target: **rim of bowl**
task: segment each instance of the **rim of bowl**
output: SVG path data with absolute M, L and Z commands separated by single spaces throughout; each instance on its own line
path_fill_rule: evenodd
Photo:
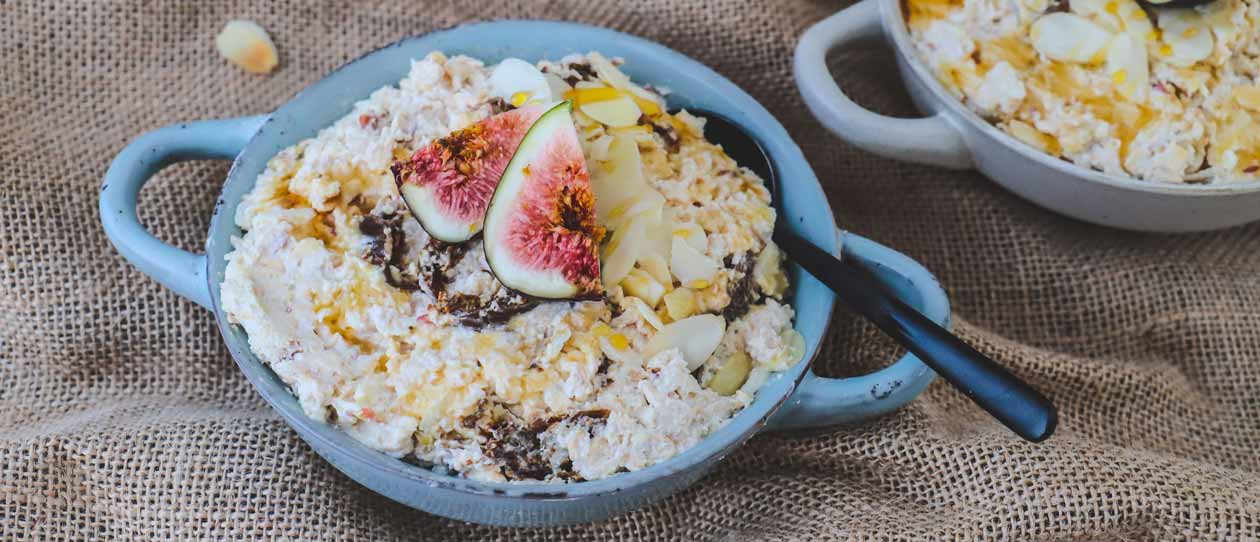
M 898 55 L 906 59 L 918 78 L 925 83 L 937 100 L 945 103 L 950 112 L 966 121 L 990 138 L 1014 150 L 1023 156 L 1064 173 L 1119 189 L 1187 197 L 1217 197 L 1260 192 L 1260 180 L 1242 181 L 1219 181 L 1207 184 L 1168 183 L 1157 181 L 1147 181 L 1128 176 L 1110 174 L 1088 168 L 1035 149 L 1001 130 L 974 112 L 946 90 L 923 62 L 912 45 L 902 8 L 902 0 L 880 0 L 881 23 L 891 36 Z
M 779 380 L 791 378 L 791 384 L 782 395 L 772 398 L 764 415 L 740 421 L 757 402 L 760 396 L 738 412 L 724 425 L 674 456 L 639 470 L 621 473 L 595 480 L 562 483 L 535 481 L 505 482 L 473 480 L 404 462 L 397 458 L 373 457 L 369 454 L 383 454 L 355 440 L 341 429 L 310 418 L 300 411 L 290 412 L 275 398 L 260 393 L 268 404 L 285 418 L 299 436 L 316 440 L 325 448 L 344 452 L 341 457 L 377 473 L 425 483 L 436 489 L 499 499 L 555 502 L 617 493 L 655 481 L 721 458 L 760 432 L 772 416 L 790 398 L 822 352 L 821 336 L 810 358 L 777 375 Z M 772 122 L 772 126 L 788 144 L 789 158 L 801 162 L 821 192 L 821 185 L 803 153 L 782 124 L 752 96 L 726 77 L 704 64 L 663 44 L 638 36 L 603 27 L 573 22 L 530 19 L 501 20 L 462 23 L 399 39 L 368 51 L 346 62 L 304 87 L 267 115 L 243 148 L 248 149 L 272 121 L 276 112 L 318 86 L 326 84 L 329 77 L 347 67 L 384 50 L 400 46 L 407 42 L 440 34 L 507 25 L 526 24 L 603 33 L 623 44 L 664 53 L 671 61 L 680 63 L 729 85 L 760 108 Z M 236 352 L 229 337 L 232 324 L 228 323 L 215 290 L 210 258 L 206 259 L 206 271 L 212 309 L 221 334 L 235 362 L 241 366 L 240 355 L 249 356 L 265 373 L 257 376 L 274 378 L 291 398 L 293 394 L 268 365 L 256 357 L 247 345 L 245 352 Z M 230 220 L 221 203 L 215 205 L 209 231 L 214 231 L 220 220 Z M 360 449 L 348 449 L 322 432 L 320 427 L 339 433 Z M 835 299 L 834 293 L 822 328 L 825 335 L 834 319 Z M 231 181 L 243 153 L 234 159 L 224 182 Z M 701 445 L 712 440 L 716 448 L 699 453 Z M 824 213 L 835 223 L 834 214 L 829 205 L 824 205 Z M 254 375 L 242 368 L 253 387 L 258 388 Z M 836 229 L 837 248 L 841 247 L 843 231 Z M 746 425 L 737 431 L 736 421 Z M 765 134 L 755 133 L 762 140 Z

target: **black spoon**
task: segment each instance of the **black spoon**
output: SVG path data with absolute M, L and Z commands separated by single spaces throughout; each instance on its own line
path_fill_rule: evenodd
M 773 237 L 778 246 L 799 265 L 834 291 L 849 308 L 870 320 L 1015 433 L 1031 442 L 1040 442 L 1053 434 L 1057 424 L 1057 410 L 1047 398 L 991 359 L 973 348 L 888 292 L 869 271 L 859 263 L 831 255 L 789 230 L 784 224 L 774 167 L 761 145 L 736 124 L 723 116 L 703 110 L 687 110 L 692 114 L 706 119 L 705 135 L 739 163 L 755 172 L 765 180 L 778 216 Z

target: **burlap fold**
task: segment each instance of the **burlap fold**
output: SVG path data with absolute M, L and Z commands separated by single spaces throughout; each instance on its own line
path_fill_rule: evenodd
M 1026 204 L 974 173 L 957 173 L 875 159 L 822 131 L 803 106 L 790 77 L 791 51 L 801 30 L 844 5 L 826 1 L 588 2 L 582 1 L 332 2 L 38 2 L 0 2 L 0 327 L 0 532 L 6 540 L 459 540 L 520 538 L 538 540 L 1260 540 L 1260 225 L 1203 235 L 1164 236 L 1119 232 L 1074 222 Z M 469 20 L 507 17 L 571 19 L 618 28 L 662 42 L 714 67 L 760 99 L 787 125 L 820 176 L 843 226 L 900 249 L 935 270 L 952 296 L 958 332 L 1052 395 L 1063 413 L 1058 436 L 1041 446 L 1022 443 L 940 382 L 908 408 L 879 420 L 831 432 L 757 437 L 698 485 L 673 499 L 600 524 L 547 530 L 513 530 L 461 524 L 413 511 L 357 486 L 314 455 L 253 392 L 222 346 L 209 314 L 131 269 L 106 242 L 95 209 L 100 180 L 112 156 L 137 133 L 176 121 L 263 113 L 345 61 L 398 38 Z M 226 163 L 195 163 L 169 168 L 142 193 L 142 220 L 160 236 L 190 250 L 201 245 Z M 836 55 L 835 73 L 860 100 L 888 113 L 912 114 L 885 50 Z M 281 68 L 271 76 L 251 76 L 225 63 L 213 51 L 213 35 L 231 18 L 253 18 L 270 30 L 281 52 Z M 827 374 L 856 374 L 885 364 L 898 352 L 868 326 L 841 313 L 821 361 Z

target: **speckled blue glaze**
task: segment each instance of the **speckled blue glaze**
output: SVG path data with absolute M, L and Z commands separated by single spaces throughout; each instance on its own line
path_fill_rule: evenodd
M 828 202 L 804 156 L 785 130 L 762 106 L 726 79 L 701 64 L 660 45 L 611 30 L 575 24 L 533 21 L 503 21 L 462 26 L 401 41 L 353 61 L 306 89 L 270 115 L 175 125 L 142 135 L 119 154 L 107 172 L 99 203 L 104 229 L 121 254 L 142 271 L 178 293 L 213 311 L 225 342 L 242 371 L 261 394 L 317 453 L 360 484 L 409 506 L 448 517 L 487 524 L 523 526 L 557 525 L 593 521 L 659 500 L 695 482 L 736 447 L 761 430 L 820 427 L 864 419 L 896 409 L 916 396 L 933 379 L 933 373 L 909 354 L 875 374 L 845 379 L 820 378 L 808 371 L 829 323 L 835 299 L 833 292 L 792 265 L 793 304 L 797 312 L 796 327 L 806 339 L 806 361 L 771 378 L 748 408 L 694 448 L 652 467 L 596 481 L 566 484 L 476 482 L 418 467 L 367 448 L 339 430 L 305 416 L 288 388 L 250 352 L 244 331 L 228 323 L 220 307 L 220 288 L 231 236 L 243 234 L 232 221 L 235 209 L 273 155 L 337 120 L 378 87 L 395 84 L 409 72 L 410 61 L 434 50 L 477 57 L 491 64 L 509 55 L 534 60 L 593 50 L 628 59 L 624 70 L 635 80 L 671 88 L 670 107 L 697 106 L 727 116 L 756 134 L 777 166 L 784 188 L 782 207 L 790 227 L 823 248 L 868 262 L 887 285 L 939 323 L 948 324 L 948 300 L 932 275 L 907 257 L 857 235 L 837 232 Z M 145 181 L 163 166 L 181 160 L 236 157 L 223 187 L 211 225 L 204 257 L 164 244 L 142 229 L 135 215 L 136 195 Z

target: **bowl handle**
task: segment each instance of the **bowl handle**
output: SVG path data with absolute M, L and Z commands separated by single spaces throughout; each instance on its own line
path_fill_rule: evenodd
M 805 102 L 813 114 L 826 128 L 847 141 L 869 152 L 893 159 L 956 169 L 966 169 L 972 166 L 971 154 L 958 130 L 940 114 L 916 119 L 890 117 L 867 110 L 847 97 L 833 78 L 826 62 L 826 56 L 831 50 L 861 40 L 875 39 L 883 36 L 877 0 L 864 0 L 817 23 L 803 34 L 795 50 L 794 65 L 795 79 Z
M 199 121 L 169 126 L 143 134 L 125 147 L 115 158 L 106 172 L 100 195 L 99 206 L 102 224 L 106 234 L 121 255 L 137 268 L 176 293 L 206 308 L 211 308 L 210 294 L 205 274 L 207 258 L 201 254 L 194 254 L 164 243 L 145 230 L 138 220 L 136 212 L 138 194 L 142 186 L 158 171 L 169 164 L 190 160 L 235 158 L 267 117 L 256 116 L 232 119 Z
M 824 427 L 857 421 L 891 412 L 915 398 L 933 379 L 935 374 L 913 354 L 906 354 L 890 366 L 868 375 L 846 378 L 822 378 L 811 371 L 806 373 L 794 392 L 770 419 L 766 427 L 771 430 L 783 430 Z M 950 309 L 947 296 L 934 276 L 919 264 L 905 255 L 870 240 L 848 232 L 842 232 L 842 258 L 859 260 L 889 290 L 933 321 L 949 329 L 950 325 Z

